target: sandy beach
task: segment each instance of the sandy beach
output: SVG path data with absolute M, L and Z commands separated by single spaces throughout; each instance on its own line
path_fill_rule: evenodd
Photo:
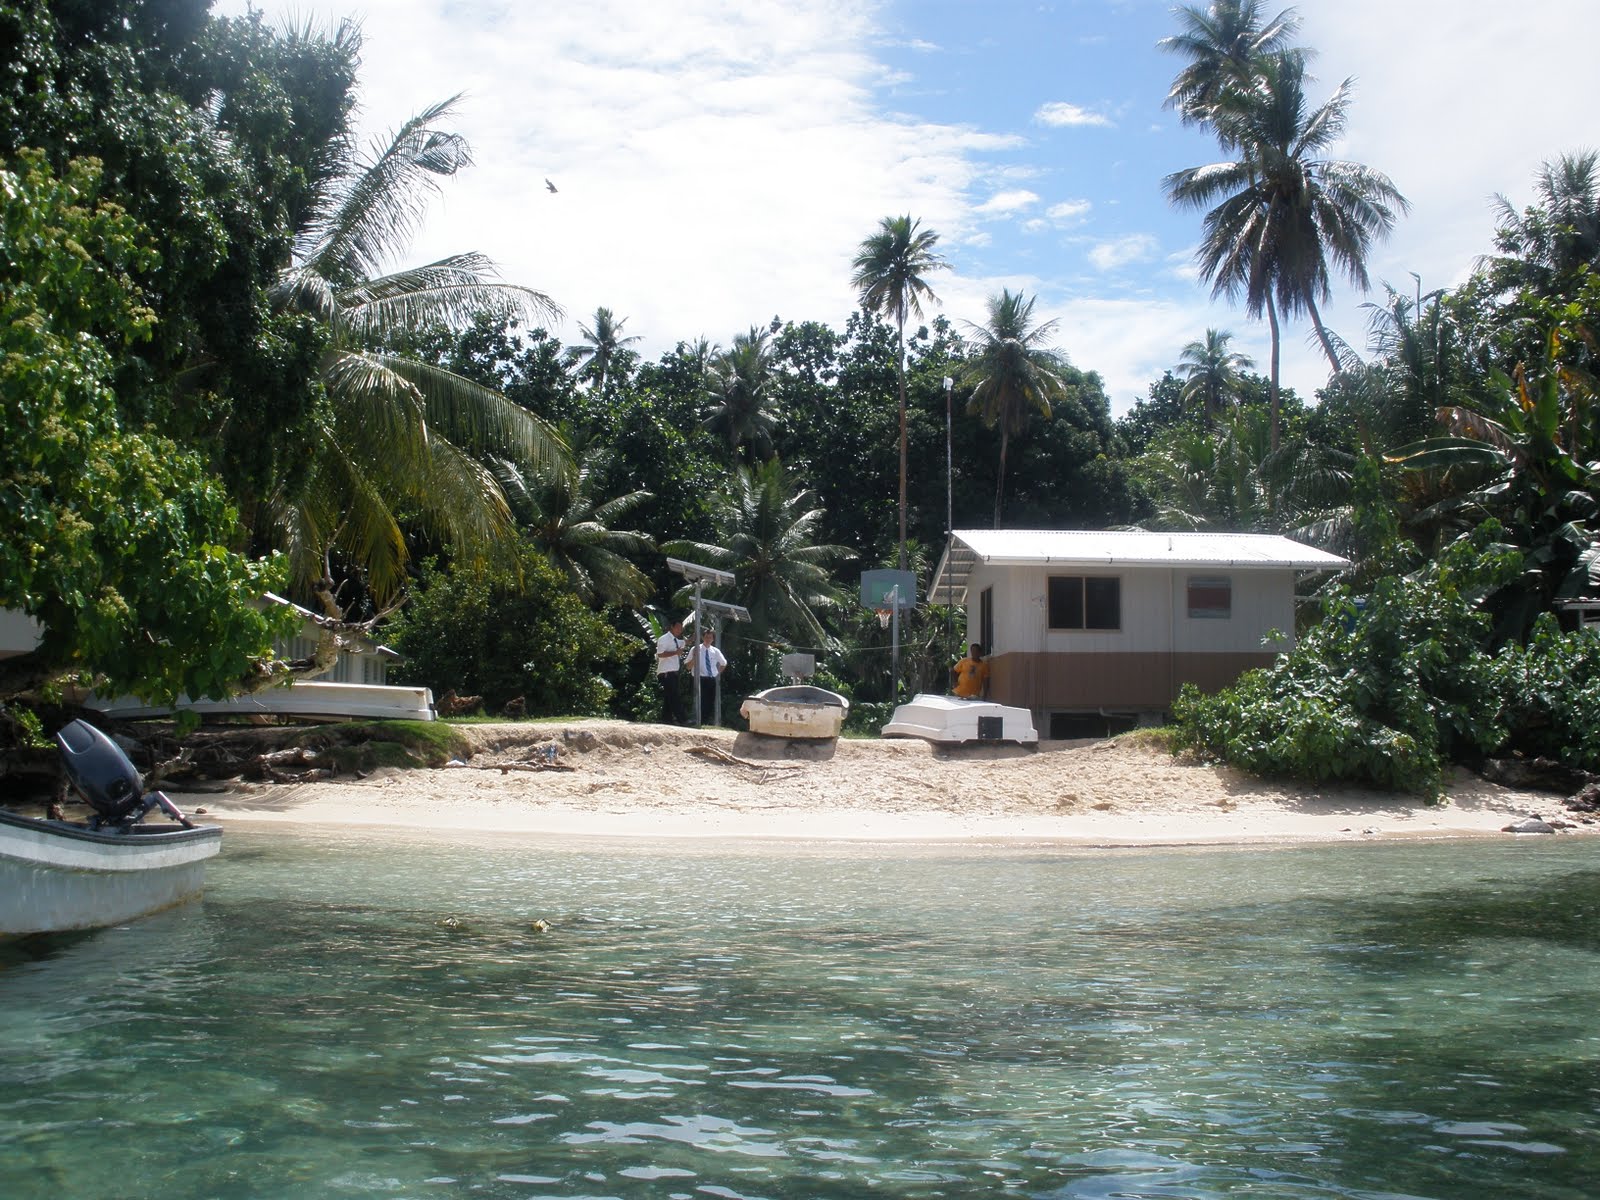
M 917 740 L 853 740 L 814 744 L 789 743 L 728 731 L 589 720 L 568 723 L 463 726 L 474 747 L 470 755 L 440 770 L 381 770 L 366 777 L 304 784 L 244 785 L 222 795 L 188 798 L 219 823 L 269 822 L 526 832 L 593 837 L 1068 843 L 1113 846 L 1217 844 L 1497 836 L 1511 822 L 1533 815 L 1562 827 L 1560 836 L 1600 829 L 1568 813 L 1556 795 L 1507 789 L 1463 771 L 1453 776 L 1445 804 L 1387 793 L 1263 783 L 1227 768 L 1181 761 L 1138 739 L 1043 743 L 1036 749 L 1007 746 L 939 747 Z

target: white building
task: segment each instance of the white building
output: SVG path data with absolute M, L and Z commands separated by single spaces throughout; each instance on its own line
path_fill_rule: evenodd
M 967 610 L 967 641 L 982 644 L 991 666 L 989 699 L 1031 710 L 1043 736 L 1078 736 L 1099 719 L 1129 724 L 1165 713 L 1185 682 L 1213 692 L 1293 645 L 1295 580 L 1303 572 L 1344 570 L 1347 560 L 1276 535 L 1083 531 L 963 530 L 954 532 L 935 573 L 927 599 Z

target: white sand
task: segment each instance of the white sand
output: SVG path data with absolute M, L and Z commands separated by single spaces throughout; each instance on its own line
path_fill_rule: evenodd
M 691 730 L 609 721 L 582 721 L 568 724 L 464 726 L 477 747 L 465 764 L 436 770 L 384 770 L 365 779 L 296 785 L 251 786 L 197 802 L 223 824 L 267 821 L 663 838 L 1004 842 L 1054 841 L 1084 845 L 1172 845 L 1497 835 L 1510 822 L 1530 815 L 1568 823 L 1559 796 L 1505 789 L 1462 771 L 1453 778 L 1447 802 L 1435 805 L 1388 793 L 1261 783 L 1228 769 L 1176 761 L 1163 751 L 1123 739 L 1106 742 L 1045 742 L 1036 750 L 1008 747 L 943 748 L 916 740 L 840 740 L 837 744 L 800 745 L 721 730 Z M 539 760 L 553 743 L 561 769 L 500 769 Z

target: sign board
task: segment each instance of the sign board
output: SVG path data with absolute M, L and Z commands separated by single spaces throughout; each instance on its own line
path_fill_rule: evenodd
M 889 569 L 862 571 L 861 578 L 861 602 L 864 607 L 882 609 L 895 606 L 890 597 L 898 587 L 897 597 L 898 607 L 903 610 L 914 609 L 917 604 L 917 591 L 916 578 L 914 572 Z
M 781 672 L 787 678 L 795 679 L 810 678 L 815 672 L 815 656 L 809 653 L 796 653 L 784 654 L 781 658 Z

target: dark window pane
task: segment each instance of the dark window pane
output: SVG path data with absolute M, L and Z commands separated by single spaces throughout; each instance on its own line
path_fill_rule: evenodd
M 1053 629 L 1082 629 L 1084 625 L 1083 579 L 1079 577 L 1050 577 L 1048 581 L 1048 613 L 1049 627 Z
M 1231 614 L 1231 580 L 1227 577 L 1213 577 L 1191 576 L 1187 582 L 1187 594 L 1188 614 L 1190 618 L 1229 618 Z
M 1084 580 L 1085 614 L 1084 627 L 1090 629 L 1115 630 L 1120 629 L 1120 578 L 1090 577 Z

